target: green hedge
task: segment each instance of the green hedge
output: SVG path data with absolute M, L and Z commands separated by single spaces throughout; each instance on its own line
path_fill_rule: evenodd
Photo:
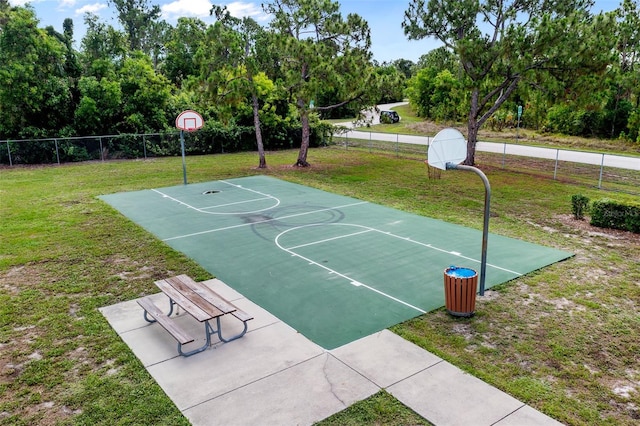
M 572 212 L 575 219 L 580 220 L 584 219 L 584 213 L 588 211 L 588 208 L 590 199 L 587 197 L 580 194 L 576 194 L 571 197 L 572 205 Z
M 636 233 L 640 233 L 640 204 L 621 202 L 609 199 L 603 199 L 598 201 L 593 202 L 590 210 L 591 214 L 591 225 L 606 228 L 610 228 L 630 231 Z

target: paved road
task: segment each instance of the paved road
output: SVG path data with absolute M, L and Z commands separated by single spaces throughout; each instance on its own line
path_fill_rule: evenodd
M 640 171 L 640 157 L 597 153 L 538 147 L 516 144 L 499 143 L 479 141 L 476 146 L 477 151 L 547 159 L 625 169 Z M 348 138 L 420 145 L 428 146 L 433 138 L 426 136 L 416 136 L 373 132 L 358 130 L 350 130 L 343 135 Z M 405 102 L 391 104 L 379 105 L 377 110 L 387 110 L 399 105 L 407 104 Z M 373 115 L 372 125 L 379 123 L 379 113 L 375 111 L 369 113 Z M 348 128 L 353 128 L 353 123 L 338 123 Z
M 373 108 L 363 111 L 363 115 L 365 116 L 365 120 L 369 120 L 372 125 L 376 124 L 380 124 L 380 111 L 390 110 L 395 107 L 408 104 L 408 102 L 395 102 L 397 103 L 382 104 L 378 105 L 377 109 Z M 350 121 L 348 122 L 335 123 L 337 125 L 349 128 L 354 128 L 354 123 Z

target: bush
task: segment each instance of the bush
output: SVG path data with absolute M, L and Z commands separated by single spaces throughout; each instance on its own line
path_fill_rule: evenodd
M 576 136 L 583 136 L 587 137 L 597 135 L 601 133 L 602 125 L 603 121 L 601 113 L 596 111 L 579 110 L 572 106 L 566 105 L 555 105 L 548 110 L 546 120 L 545 131 L 559 133 Z
M 580 194 L 576 194 L 571 197 L 572 205 L 572 212 L 575 220 L 580 220 L 584 219 L 584 213 L 588 210 L 589 198 Z
M 627 230 L 636 233 L 640 233 L 640 206 L 630 206 L 628 213 L 625 219 L 625 222 Z
M 640 233 L 640 205 L 620 202 L 608 199 L 593 202 L 591 209 L 591 225 L 607 228 L 626 230 L 636 233 Z
M 637 108 L 631 112 L 627 125 L 628 133 L 628 138 L 633 141 L 634 140 L 640 144 L 640 108 Z

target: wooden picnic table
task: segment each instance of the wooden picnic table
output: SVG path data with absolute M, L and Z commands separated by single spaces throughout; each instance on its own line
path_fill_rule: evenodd
M 154 284 L 169 298 L 169 312 L 165 314 L 148 296 L 138 300 L 138 304 L 144 309 L 144 319 L 150 323 L 157 322 L 178 341 L 178 354 L 187 357 L 206 350 L 211 344 L 211 336 L 216 333 L 221 341 L 227 343 L 243 336 L 247 331 L 248 327 L 247 322 L 253 318 L 222 297 L 202 282 L 197 282 L 185 274 L 157 281 Z M 206 341 L 203 346 L 186 352 L 182 350 L 182 346 L 192 342 L 196 339 L 176 323 L 171 316 L 175 305 L 179 306 L 194 319 L 204 324 Z M 243 322 L 243 329 L 240 333 L 228 338 L 223 337 L 221 329 L 221 317 L 228 313 Z M 216 320 L 215 328 L 209 322 L 214 319 Z

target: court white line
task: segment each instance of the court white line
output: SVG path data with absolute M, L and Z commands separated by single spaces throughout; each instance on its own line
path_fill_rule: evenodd
M 352 285 L 365 288 L 391 300 L 416 310 L 422 314 L 427 312 L 411 304 L 363 283 L 300 254 L 293 251 L 293 250 L 343 238 L 351 237 L 374 231 L 375 232 L 420 245 L 424 247 L 446 253 L 479 263 L 481 261 L 464 256 L 459 253 L 438 248 L 432 245 L 419 242 L 414 240 L 409 237 L 404 237 L 385 231 L 380 230 L 362 225 L 341 223 L 325 224 L 317 223 L 291 228 L 280 233 L 274 240 L 275 244 L 282 250 L 288 253 L 293 257 L 299 258 L 309 263 L 327 271 L 332 275 L 336 275 L 345 279 Z M 280 237 L 292 231 L 315 226 L 352 226 L 364 229 L 362 231 L 315 241 L 291 247 L 285 247 L 280 244 Z M 495 265 L 487 264 L 489 266 L 520 276 L 523 274 L 504 268 Z
M 349 281 L 350 284 L 359 287 L 363 287 L 380 295 L 401 304 L 413 309 L 421 313 L 427 313 L 424 310 L 409 303 L 388 294 L 365 284 L 358 281 L 348 276 L 310 259 L 280 245 L 278 240 L 280 236 L 287 232 L 287 230 L 276 237 L 275 242 L 278 247 L 292 256 L 297 257 L 306 261 L 310 264 L 317 266 L 329 272 L 330 274 L 339 276 Z M 303 227 L 299 227 L 297 228 L 290 228 L 293 229 L 298 229 Z
M 477 263 L 481 263 L 481 260 L 476 259 L 463 255 L 459 252 L 446 250 L 436 247 L 431 244 L 422 243 L 406 237 L 402 237 L 385 231 L 376 230 L 376 231 L 392 237 L 400 239 L 407 240 L 418 245 L 424 246 L 434 250 L 453 255 L 461 258 L 467 260 Z M 512 270 L 488 263 L 487 262 L 487 266 L 510 273 L 514 274 L 518 276 L 522 276 L 524 274 Z
M 167 198 L 184 206 L 204 214 L 219 215 L 251 214 L 273 209 L 278 206 L 281 202 L 277 197 L 244 187 L 240 185 L 234 184 L 227 181 L 221 180 L 221 182 L 233 187 L 264 196 L 261 198 L 247 200 L 235 203 L 225 204 L 217 206 L 211 206 L 203 208 L 198 208 L 162 192 L 162 191 L 155 189 L 151 190 L 159 194 L 164 198 Z M 205 211 L 205 209 L 211 209 L 236 204 L 249 203 L 266 199 L 270 199 L 274 200 L 275 204 L 271 206 L 261 209 L 249 211 L 229 212 L 219 212 Z
M 162 241 L 168 241 L 206 234 L 244 227 L 251 226 L 258 224 L 281 220 L 296 217 L 318 213 L 326 211 L 335 210 L 369 203 L 367 202 L 358 202 L 343 205 L 301 213 L 288 215 L 280 217 L 262 220 L 254 222 L 235 225 L 203 231 L 163 239 Z
M 319 240 L 288 248 L 282 247 L 276 242 L 280 248 L 287 251 L 306 246 L 309 246 L 340 238 L 344 238 L 361 234 L 372 231 L 398 239 L 412 243 L 434 250 L 444 253 L 450 254 L 457 257 L 477 263 L 481 263 L 481 260 L 476 259 L 463 255 L 459 252 L 442 249 L 433 245 L 414 240 L 409 237 L 399 236 L 387 231 L 384 231 L 366 226 L 357 224 L 338 223 L 328 224 L 310 224 L 288 229 L 284 231 L 276 237 L 276 241 L 283 235 L 289 232 L 297 230 L 302 228 L 316 226 L 349 226 L 362 228 L 366 229 L 363 231 L 336 237 L 324 240 Z M 487 266 L 499 270 L 513 274 L 517 276 L 521 276 L 524 274 L 492 264 L 487 263 Z
M 233 187 L 260 195 L 270 199 L 276 200 L 276 204 L 270 207 L 264 209 L 256 210 L 248 212 L 239 212 L 239 214 L 248 214 L 255 213 L 275 208 L 281 203 L 280 199 L 269 194 L 264 193 L 250 188 L 245 187 L 241 185 L 235 184 L 225 180 L 220 180 L 220 182 Z M 261 198 L 260 201 L 265 198 Z
M 199 210 L 193 206 L 192 206 L 166 194 L 156 189 L 152 189 L 152 191 L 157 193 L 161 195 L 163 198 L 167 198 L 171 200 L 190 209 L 197 210 L 195 211 Z
M 330 241 L 336 240 L 366 233 L 374 231 L 370 229 L 350 234 L 348 234 L 331 238 L 316 241 L 305 244 L 297 245 L 299 246 L 288 247 L 287 250 L 295 250 L 295 249 L 309 246 L 319 244 Z
M 235 184 L 232 183 L 224 180 L 220 180 L 220 182 L 224 183 L 230 186 L 231 186 L 247 191 L 255 193 L 261 195 L 271 198 L 277 199 L 278 198 L 272 196 L 269 194 L 263 193 L 259 191 L 248 188 L 241 185 Z

